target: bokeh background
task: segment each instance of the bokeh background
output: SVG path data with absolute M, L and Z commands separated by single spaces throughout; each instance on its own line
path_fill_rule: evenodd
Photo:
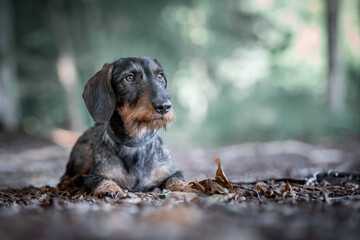
M 341 139 L 358 136 L 360 128 L 360 0 L 329 1 L 313 0 L 231 0 L 217 1 L 199 0 L 115 1 L 83 0 L 75 1 L 67 0 L 57 1 L 1 0 L 0 43 L 0 121 L 2 131 L 22 132 L 28 135 L 52 139 L 61 143 L 68 133 L 78 133 L 93 124 L 81 97 L 83 87 L 89 78 L 106 63 L 127 56 L 148 56 L 158 59 L 167 70 L 170 88 L 177 116 L 175 123 L 164 135 L 169 145 L 176 146 L 198 145 L 203 146 L 215 146 L 254 141 L 294 139 L 310 142 Z M 59 129 L 71 130 L 59 138 Z
M 30 188 L 17 191 L 4 189 L 19 189 L 30 186 L 41 187 L 45 185 L 56 186 L 64 172 L 72 146 L 82 131 L 93 124 L 81 97 L 84 84 L 106 63 L 127 56 L 148 56 L 158 59 L 168 72 L 169 85 L 177 118 L 170 129 L 160 134 L 165 137 L 175 163 L 185 173 L 187 181 L 214 178 L 217 166 L 214 162 L 215 156 L 221 158 L 222 168 L 232 182 L 248 182 L 284 178 L 300 179 L 311 178 L 318 172 L 338 171 L 349 172 L 360 171 L 360 0 L 13 0 L 0 0 L 0 239 L 116 239 L 120 236 L 128 239 L 359 239 L 360 208 L 358 195 L 341 197 L 343 187 L 357 191 L 360 184 L 349 182 L 329 188 L 328 182 L 345 179 L 328 179 L 321 185 L 313 187 L 315 197 L 305 194 L 292 199 L 245 200 L 217 194 L 209 197 L 183 201 L 170 199 L 153 202 L 142 193 L 134 193 L 132 198 L 83 202 L 83 196 L 69 196 L 69 201 L 57 196 L 67 193 L 51 193 L 51 198 Z M 289 193 L 293 193 L 297 186 L 287 185 Z

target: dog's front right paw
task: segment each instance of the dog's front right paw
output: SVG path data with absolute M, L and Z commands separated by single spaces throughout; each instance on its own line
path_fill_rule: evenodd
M 184 189 L 188 184 L 183 181 L 179 179 L 170 179 L 166 182 L 165 187 L 165 189 L 172 191 L 183 191 Z
M 123 197 L 124 195 L 124 193 L 122 189 L 114 182 L 110 180 L 102 180 L 97 186 L 93 192 L 93 194 L 94 196 L 102 198 L 103 197 L 112 197 L 110 198 Z

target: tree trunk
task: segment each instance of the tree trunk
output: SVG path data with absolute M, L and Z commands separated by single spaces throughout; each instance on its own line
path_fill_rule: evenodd
M 327 86 L 328 102 L 330 110 L 334 113 L 338 114 L 342 110 L 343 104 L 343 82 L 341 78 L 339 61 L 338 42 L 338 10 L 339 4 L 338 0 L 326 0 L 327 12 L 327 22 L 328 44 L 328 79 Z
M 65 91 L 66 95 L 66 101 L 70 124 L 71 130 L 78 131 L 82 131 L 86 126 L 84 117 L 81 106 L 81 94 L 79 90 L 78 75 L 73 53 L 72 43 L 70 35 L 68 31 L 66 19 L 63 6 L 63 2 L 61 0 L 57 1 L 49 1 L 50 14 L 53 32 L 54 33 L 59 55 L 57 62 L 57 71 L 60 83 L 61 83 Z
M 7 0 L 0 0 L 0 125 L 2 125 L 6 131 L 15 131 L 18 127 L 20 113 L 19 115 L 17 98 L 15 93 L 16 67 L 15 59 L 14 54 L 14 34 L 11 2 Z

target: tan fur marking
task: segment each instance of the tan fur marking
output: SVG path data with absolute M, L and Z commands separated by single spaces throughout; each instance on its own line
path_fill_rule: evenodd
M 123 168 L 115 166 L 111 168 L 104 169 L 101 171 L 100 172 L 101 175 L 105 176 L 115 182 L 121 187 L 125 189 L 130 189 L 136 184 L 136 180 L 132 175 L 128 175 Z
M 153 68 L 153 71 L 154 73 L 158 73 L 159 72 L 159 68 L 157 66 Z
M 141 65 L 140 67 L 137 63 L 131 62 L 131 64 L 135 70 L 136 71 L 141 72 L 141 68 L 142 70 Z
M 183 190 L 187 184 L 184 181 L 180 180 L 174 180 L 170 178 L 170 179 L 167 180 L 165 184 L 165 188 L 171 191 L 183 191 Z
M 110 192 L 116 195 L 119 194 L 123 195 L 124 193 L 122 189 L 114 182 L 111 180 L 102 180 L 97 186 L 93 192 L 94 197 L 95 196 L 99 196 L 100 195 L 105 196 L 106 191 L 107 192 Z
M 153 128 L 158 130 L 163 127 L 168 123 L 170 123 L 174 120 L 175 116 L 173 109 L 171 108 L 169 112 L 164 115 L 158 114 L 155 110 L 147 96 L 143 96 L 137 103 L 136 106 L 132 107 L 127 103 L 122 107 L 116 109 L 118 113 L 121 117 L 124 123 L 125 130 L 130 136 L 134 136 L 138 135 L 142 132 L 144 128 L 148 131 L 151 131 Z
M 168 165 L 164 165 L 157 167 L 150 175 L 146 180 L 145 182 L 145 186 L 151 186 L 156 185 L 162 182 L 167 178 L 168 178 L 170 174 L 170 170 Z

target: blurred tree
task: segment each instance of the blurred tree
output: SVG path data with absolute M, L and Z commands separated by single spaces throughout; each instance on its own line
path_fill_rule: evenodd
M 19 120 L 20 114 L 19 116 L 17 97 L 15 93 L 15 86 L 16 73 L 16 66 L 14 46 L 13 13 L 12 2 L 7 0 L 0 0 L 0 124 L 3 125 L 4 129 L 9 131 L 13 131 L 18 128 Z
M 327 84 L 328 98 L 328 102 L 331 112 L 339 114 L 342 109 L 343 101 L 343 82 L 340 70 L 339 60 L 338 37 L 338 12 L 339 4 L 338 0 L 326 0 L 327 13 L 327 23 L 328 45 L 328 72 L 327 77 L 328 81 Z
M 82 131 L 86 126 L 85 119 L 81 109 L 82 109 L 79 96 L 78 76 L 76 64 L 74 58 L 72 41 L 68 29 L 68 23 L 62 0 L 49 2 L 50 14 L 52 26 L 52 31 L 55 36 L 56 44 L 58 51 L 58 57 L 56 65 L 58 77 L 66 93 L 66 101 L 71 130 Z
M 355 135 L 360 136 L 360 113 L 359 109 L 360 97 L 360 0 L 354 1 L 348 0 L 343 2 L 343 6 L 347 14 L 345 15 L 343 23 L 345 28 L 341 29 L 342 31 L 342 35 L 346 44 L 345 46 L 346 74 L 347 79 L 346 90 L 346 105 L 348 113 L 352 116 L 352 121 L 355 127 Z

